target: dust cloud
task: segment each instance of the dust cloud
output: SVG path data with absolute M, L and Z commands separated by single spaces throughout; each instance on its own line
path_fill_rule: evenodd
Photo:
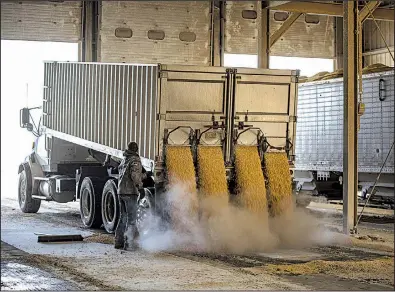
M 164 210 L 177 214 L 177 224 L 167 224 L 161 215 L 150 213 L 146 216 L 147 223 L 143 233 L 139 237 L 139 244 L 142 249 L 150 252 L 173 251 L 184 251 L 189 252 L 243 254 L 272 251 L 282 248 L 305 248 L 311 246 L 321 245 L 344 244 L 346 239 L 343 235 L 329 230 L 324 227 L 320 220 L 302 209 L 295 208 L 283 215 L 275 218 L 270 217 L 266 214 L 257 214 L 236 206 L 232 203 L 224 204 L 223 199 L 216 197 L 200 196 L 199 207 L 199 214 L 195 215 L 192 211 L 191 204 L 194 204 L 193 200 L 188 200 L 187 188 L 177 185 L 169 190 L 164 196 Z

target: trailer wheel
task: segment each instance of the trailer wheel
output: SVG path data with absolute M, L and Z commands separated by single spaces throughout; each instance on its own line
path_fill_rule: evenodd
M 92 228 L 97 228 L 101 227 L 102 223 L 101 208 L 101 188 L 103 184 L 100 180 L 93 178 L 89 177 L 85 177 L 81 185 L 80 192 L 80 213 L 83 224 L 87 227 Z
M 109 179 L 104 186 L 103 190 L 102 199 L 102 219 L 105 230 L 109 233 L 114 233 L 118 223 L 120 213 L 119 206 L 119 199 L 117 193 L 117 187 L 113 179 Z
M 21 171 L 19 175 L 18 186 L 18 200 L 20 208 L 21 209 L 23 213 L 37 213 L 41 205 L 41 200 L 35 199 L 32 198 L 32 191 L 31 178 L 27 171 L 23 170 L 24 171 Z

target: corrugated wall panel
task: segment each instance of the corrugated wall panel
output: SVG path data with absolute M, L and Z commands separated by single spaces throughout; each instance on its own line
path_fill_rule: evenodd
M 334 45 L 334 17 L 326 16 L 317 16 L 319 20 L 319 24 L 305 23 L 305 15 L 301 15 L 298 19 L 280 39 L 275 43 L 271 49 L 271 55 L 276 56 L 304 57 L 327 58 L 333 58 L 335 54 Z M 272 35 L 282 24 L 282 21 L 276 21 L 274 18 L 275 11 L 270 12 L 270 31 Z
M 364 66 L 372 65 L 375 64 L 380 63 L 389 66 L 394 67 L 394 61 L 391 56 L 389 52 L 385 52 L 387 53 L 380 53 L 372 55 L 368 55 L 364 56 Z M 394 51 L 392 51 L 392 55 L 394 56 Z
M 157 84 L 158 66 L 146 66 L 91 63 L 45 63 L 45 76 L 44 107 L 45 117 L 43 121 L 45 127 L 92 142 L 98 143 L 122 151 L 130 141 L 138 142 L 141 156 L 154 160 Z
M 209 65 L 210 57 L 210 1 L 160 1 L 156 2 L 134 1 L 102 1 L 102 7 L 101 28 L 100 33 L 101 43 L 100 48 L 101 62 L 162 63 L 194 65 Z M 149 30 L 162 30 L 165 35 L 163 40 L 150 40 L 147 35 Z M 132 30 L 132 36 L 128 38 L 120 38 L 115 36 L 116 28 L 126 28 Z M 192 42 L 181 41 L 178 35 L 182 32 L 193 32 L 196 36 L 196 40 Z
M 394 62 L 391 56 L 388 52 L 382 49 L 386 49 L 386 44 L 392 48 L 392 54 L 394 55 L 393 47 L 394 45 L 394 22 L 386 21 L 376 21 L 379 27 L 377 27 L 373 20 L 366 20 L 364 23 L 364 41 L 363 45 L 364 45 L 363 51 L 367 53 L 364 57 L 364 66 L 380 63 L 389 66 L 394 66 Z M 385 41 L 382 39 L 381 33 L 384 35 Z M 380 50 L 374 55 L 374 50 Z
M 364 23 L 364 51 L 370 51 L 378 49 L 385 48 L 385 44 L 377 27 L 373 20 L 366 20 Z M 394 22 L 388 21 L 375 21 L 379 24 L 380 29 L 384 36 L 388 46 L 394 46 Z
M 51 3 L 47 1 L 1 1 L 1 39 L 8 40 L 50 41 L 77 42 L 80 40 L 81 22 L 81 1 L 67 1 L 59 3 Z

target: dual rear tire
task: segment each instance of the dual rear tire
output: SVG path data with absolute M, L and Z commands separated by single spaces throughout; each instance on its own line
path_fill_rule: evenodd
M 118 223 L 120 215 L 120 208 L 119 199 L 117 193 L 116 179 L 111 178 L 106 181 L 105 180 L 93 177 L 85 177 L 81 185 L 80 192 L 80 212 L 83 225 L 89 228 L 99 228 L 103 226 L 107 233 L 114 233 Z M 148 222 L 144 221 L 153 206 L 153 200 L 152 191 L 145 190 L 144 194 L 140 195 L 137 208 L 137 224 L 140 230 L 145 229 Z
M 100 228 L 102 224 L 101 211 L 101 193 L 104 185 L 103 181 L 97 178 L 91 177 L 85 177 L 81 184 L 80 193 L 80 213 L 82 221 L 85 226 L 89 228 Z
M 117 194 L 117 187 L 114 179 L 108 179 L 106 182 L 101 179 L 93 177 L 85 177 L 81 185 L 80 192 L 80 213 L 83 224 L 89 228 L 100 228 L 102 225 L 108 233 L 114 233 L 118 223 L 119 217 L 119 200 Z

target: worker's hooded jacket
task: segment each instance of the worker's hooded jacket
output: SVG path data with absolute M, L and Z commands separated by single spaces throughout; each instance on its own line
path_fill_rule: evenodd
M 142 165 L 140 156 L 135 152 L 127 150 L 123 154 L 124 158 L 118 168 L 119 173 L 118 188 L 118 194 L 123 195 L 138 195 L 140 189 L 142 189 L 143 185 L 142 181 L 145 176 L 142 172 Z

